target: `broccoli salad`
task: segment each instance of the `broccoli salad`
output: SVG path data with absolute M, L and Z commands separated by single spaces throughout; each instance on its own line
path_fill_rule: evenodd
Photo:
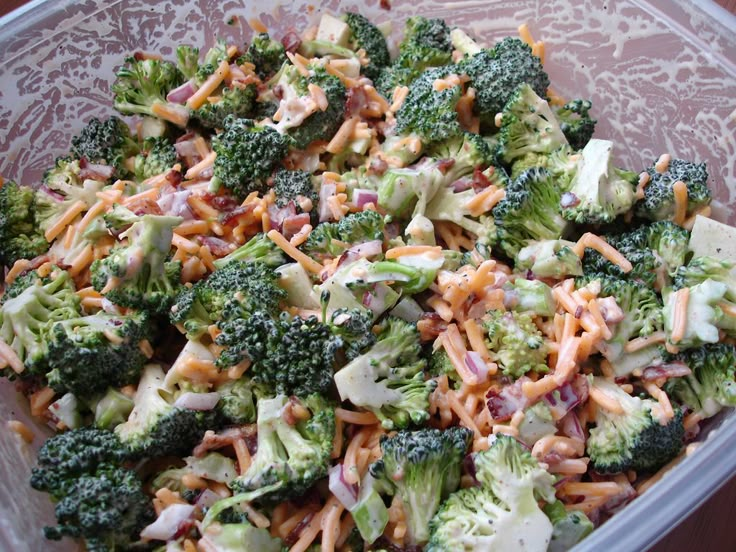
M 614 142 L 595 135 L 595 108 L 588 99 L 563 99 L 552 91 L 544 66 L 545 48 L 522 24 L 518 37 L 495 37 L 488 43 L 438 19 L 410 17 L 393 56 L 382 29 L 358 13 L 323 15 L 316 26 L 280 40 L 255 20 L 252 40 L 244 45 L 220 40 L 208 51 L 181 44 L 169 60 L 153 52 L 136 52 L 121 62 L 111 87 L 112 105 L 120 116 L 90 120 L 39 182 L 0 181 L 0 263 L 6 267 L 0 307 L 0 369 L 28 399 L 32 414 L 58 432 L 41 446 L 29 485 L 52 499 L 58 524 L 42 529 L 47 539 L 78 538 L 91 551 L 351 551 L 568 550 L 650 486 L 690 448 L 704 421 L 736 403 L 736 281 L 733 260 L 702 251 L 690 236 L 709 223 L 711 194 L 705 165 L 666 154 L 635 167 L 619 165 Z M 30 442 L 35 433 L 17 419 L 8 426 Z

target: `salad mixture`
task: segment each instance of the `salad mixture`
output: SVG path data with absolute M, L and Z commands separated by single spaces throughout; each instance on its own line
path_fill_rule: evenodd
M 90 120 L 39 183 L 4 182 L 0 190 L 0 260 L 7 268 L 0 306 L 0 367 L 29 398 L 32 413 L 59 431 L 42 445 L 30 485 L 53 499 L 58 525 L 43 529 L 48 539 L 81 538 L 89 551 L 152 549 L 169 551 L 568 550 L 655 481 L 659 470 L 681 457 L 703 420 L 736 403 L 736 285 L 731 261 L 691 253 L 690 229 L 710 213 L 706 166 L 664 155 L 646 168 L 618 166 L 614 142 L 593 136 L 596 123 L 588 99 L 563 100 L 553 92 L 543 66 L 544 48 L 526 29 L 488 46 L 439 19 L 409 18 L 394 57 L 381 29 L 357 13 L 321 17 L 319 26 L 275 40 L 254 20 L 255 38 L 244 47 L 220 41 L 206 52 L 182 44 L 173 59 L 138 51 L 124 61 L 111 88 L 114 108 L 125 117 Z M 31 441 L 31 429 L 14 420 L 10 426 Z

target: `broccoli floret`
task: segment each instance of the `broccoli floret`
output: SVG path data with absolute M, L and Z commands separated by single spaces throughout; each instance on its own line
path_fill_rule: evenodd
M 110 387 L 103 397 L 97 403 L 94 410 L 95 415 L 94 419 L 96 427 L 109 430 L 126 421 L 134 406 L 133 400 L 116 389 Z
M 0 338 L 11 347 L 25 367 L 35 374 L 44 374 L 49 368 L 50 357 L 48 343 L 48 331 L 55 322 L 80 316 L 79 300 L 69 273 L 58 270 L 52 274 L 52 279 L 45 283 L 39 278 L 14 297 L 5 300 L 0 311 Z
M 285 170 L 280 170 L 275 173 L 273 180 L 273 188 L 276 198 L 276 204 L 280 207 L 284 207 L 291 203 L 294 206 L 297 212 L 302 212 L 301 204 L 304 199 L 309 199 L 313 207 L 310 212 L 315 216 L 313 222 L 316 222 L 318 196 L 315 190 L 311 174 L 308 172 L 300 170 L 293 171 Z
M 114 204 L 113 209 L 105 213 L 102 217 L 106 228 L 115 236 L 119 236 L 134 224 L 140 221 L 141 217 L 129 209 L 119 204 Z
M 554 115 L 547 102 L 541 97 L 527 84 L 522 84 L 513 94 L 503 108 L 497 153 L 498 158 L 510 165 L 516 160 L 530 153 L 543 154 L 549 154 L 561 147 L 568 145 L 567 141 Z
M 215 96 L 216 100 L 205 103 L 190 115 L 203 126 L 212 129 L 221 129 L 225 127 L 226 117 L 246 118 L 254 115 L 255 102 L 258 93 L 256 85 L 252 83 L 244 86 L 223 87 Z
M 389 487 L 392 494 L 398 494 L 402 501 L 407 520 L 407 535 L 410 544 L 425 544 L 429 538 L 429 523 L 443 500 L 459 487 L 462 463 L 472 440 L 472 431 L 461 427 L 453 427 L 444 431 L 436 429 L 426 429 L 414 432 L 402 431 L 392 437 L 382 436 L 380 443 L 383 457 L 370 467 L 371 475 Z
M 315 140 L 330 141 L 342 124 L 345 114 L 345 105 L 347 97 L 347 90 L 341 81 L 336 77 L 327 73 L 323 67 L 314 67 L 309 77 L 299 77 L 295 87 L 301 97 L 308 94 L 308 85 L 312 84 L 321 88 L 324 93 L 328 103 L 327 109 L 323 111 L 318 110 L 309 116 L 300 125 L 290 128 L 287 132 L 293 141 L 294 147 L 300 149 L 304 149 Z
M 486 169 L 493 161 L 493 154 L 487 142 L 479 135 L 468 132 L 463 132 L 459 135 L 433 144 L 427 148 L 426 154 L 434 159 L 446 161 L 441 168 L 446 177 L 446 182 L 451 183 L 464 177 L 473 175 L 476 170 Z M 499 179 L 503 180 L 504 170 L 494 168 L 491 177 L 495 185 Z
M 587 445 L 587 450 L 593 468 L 600 473 L 618 473 L 630 470 L 641 471 L 655 471 L 675 457 L 680 451 L 683 445 L 684 431 L 682 410 L 676 407 L 674 418 L 665 423 L 660 423 L 661 408 L 657 402 L 649 398 L 642 399 L 628 394 L 616 384 L 595 376 L 592 383 L 595 389 L 617 402 L 624 411 L 620 414 L 601 407 L 596 411 L 595 427 L 590 430 Z
M 253 381 L 247 378 L 242 378 L 235 381 L 229 381 L 217 387 L 217 392 L 221 395 L 217 405 L 217 410 L 220 417 L 228 424 L 243 425 L 256 422 L 256 399 L 258 394 L 263 392 Z
M 32 259 L 46 252 L 49 248 L 49 244 L 35 221 L 36 197 L 34 190 L 29 187 L 21 186 L 9 180 L 0 187 L 0 264 L 10 267 L 19 259 Z
M 349 214 L 335 223 L 321 223 L 311 232 L 302 248 L 307 254 L 321 260 L 326 258 L 339 256 L 350 247 L 374 240 L 384 240 L 384 229 L 385 225 L 384 218 L 378 213 L 372 209 Z
M 583 272 L 582 262 L 574 250 L 575 243 L 564 240 L 542 240 L 530 242 L 517 253 L 514 266 L 517 271 L 530 271 L 535 277 L 546 278 L 562 279 L 567 276 L 581 276 Z
M 214 73 L 222 62 L 229 59 L 228 48 L 226 41 L 220 38 L 216 42 L 206 53 L 202 63 L 198 66 L 195 78 L 195 83 L 200 86 L 208 77 Z
M 431 199 L 448 183 L 437 160 L 425 157 L 419 162 L 411 167 L 390 169 L 381 176 L 377 183 L 378 205 L 393 217 L 404 218 L 411 216 L 423 215 Z
M 367 281 L 389 281 L 396 287 L 405 293 L 411 295 L 422 292 L 430 287 L 435 280 L 438 270 L 444 263 L 444 257 L 438 252 L 432 251 L 399 259 L 395 261 L 388 260 L 372 263 L 366 275 Z
M 712 194 L 707 185 L 708 174 L 705 163 L 700 164 L 678 159 L 672 159 L 664 172 L 660 172 L 653 166 L 646 169 L 650 180 L 644 188 L 644 198 L 637 202 L 635 206 L 635 211 L 638 216 L 651 220 L 672 220 L 675 213 L 675 203 L 673 185 L 679 180 L 687 186 L 687 216 L 710 204 L 712 198 Z
M 4 290 L 0 299 L 0 306 L 10 299 L 14 298 L 21 294 L 26 288 L 33 286 L 38 280 L 43 286 L 51 282 L 51 278 L 49 276 L 41 277 L 38 274 L 37 270 L 29 270 L 20 274 L 11 282 L 6 282 Z
M 633 270 L 625 274 L 620 268 L 595 251 L 587 247 L 583 260 L 583 267 L 586 274 L 601 272 L 619 278 L 641 281 L 651 287 L 663 288 L 667 284 L 669 275 L 686 261 L 690 232 L 669 221 L 659 221 L 647 225 L 643 225 L 632 231 L 614 235 L 604 235 L 607 242 L 616 249 L 632 264 Z
M 504 302 L 507 307 L 515 311 L 545 317 L 550 317 L 554 315 L 556 308 L 556 302 L 552 294 L 552 289 L 545 283 L 540 280 L 528 280 L 518 276 L 512 283 L 508 283 L 503 286 L 504 294 Z
M 224 131 L 212 138 L 212 146 L 217 155 L 214 166 L 214 176 L 241 201 L 254 190 L 263 193 L 268 191 L 267 179 L 286 156 L 288 149 L 288 141 L 272 127 L 259 126 L 252 120 L 227 117 L 224 122 Z
M 192 446 L 201 439 L 206 429 L 212 426 L 214 413 L 210 411 L 196 411 L 175 406 L 163 396 L 171 394 L 164 384 L 164 372 L 159 365 L 149 364 L 144 367 L 134 399 L 134 407 L 127 421 L 114 429 L 123 444 L 137 455 L 155 457 L 173 455 L 183 455 L 190 451 Z
M 78 135 L 73 137 L 71 150 L 76 158 L 83 158 L 92 163 L 102 163 L 115 168 L 117 177 L 123 178 L 129 175 L 125 162 L 128 158 L 139 154 L 139 146 L 131 135 L 129 127 L 119 118 L 113 116 L 103 121 L 93 117 Z
M 689 296 L 687 300 L 686 319 L 687 321 L 684 334 L 680 339 L 673 341 L 672 335 L 675 328 L 677 307 L 680 294 L 673 292 L 665 294 L 663 311 L 664 327 L 669 343 L 682 349 L 697 347 L 705 343 L 717 343 L 720 339 L 719 330 L 723 329 L 732 334 L 736 321 L 729 313 L 734 304 L 726 300 L 728 288 L 726 284 L 709 279 L 689 288 Z
M 372 411 L 387 429 L 407 427 L 410 423 L 423 424 L 428 418 L 428 397 L 437 385 L 433 380 L 426 381 L 423 372 L 426 363 L 421 357 L 421 349 L 416 326 L 390 316 L 383 324 L 375 344 L 335 374 L 334 380 L 341 398 Z
M 253 38 L 244 56 L 238 59 L 238 65 L 245 62 L 252 63 L 255 67 L 256 72 L 261 79 L 266 79 L 278 71 L 287 59 L 285 49 L 282 43 L 273 39 L 266 33 L 260 33 Z
M 590 100 L 576 99 L 567 103 L 556 111 L 556 115 L 563 133 L 572 147 L 577 150 L 583 149 L 592 138 L 597 120 L 591 118 L 588 112 L 592 108 L 592 104 Z
M 369 63 L 363 69 L 364 74 L 371 79 L 376 79 L 380 72 L 380 68 L 390 65 L 390 57 L 385 37 L 377 27 L 366 17 L 356 12 L 348 12 L 343 15 L 343 19 L 350 29 L 351 36 L 350 41 L 351 49 L 355 51 L 362 48 L 369 59 Z
M 114 96 L 113 101 L 113 106 L 116 110 L 125 115 L 143 115 L 159 118 L 173 123 L 180 127 L 186 126 L 189 118 L 189 112 L 187 107 L 168 102 L 166 98 L 167 94 L 183 82 L 183 76 L 174 63 L 159 59 L 137 59 L 133 57 L 127 57 L 123 66 L 116 73 L 116 79 L 111 88 Z
M 53 323 L 45 335 L 50 371 L 47 375 L 49 386 L 58 392 L 70 391 L 80 398 L 86 398 L 93 394 L 104 391 L 108 386 L 120 387 L 136 383 L 146 359 L 139 344 L 150 335 L 148 320 L 146 314 L 130 312 L 124 316 L 100 312 L 94 315 L 72 318 Z
M 328 311 L 344 308 L 371 312 L 374 320 L 393 307 L 400 298 L 400 294 L 383 281 L 368 282 L 367 277 L 373 266 L 371 262 L 363 258 L 351 263 L 343 263 L 331 277 L 319 286 L 319 293 L 326 299 Z
M 518 378 L 530 371 L 545 373 L 549 370 L 546 361 L 548 350 L 541 332 L 534 323 L 531 314 L 516 312 L 489 311 L 484 320 L 484 328 L 487 333 L 487 340 L 492 359 L 502 368 L 504 374 Z
M 191 287 L 180 292 L 170 312 L 170 321 L 175 324 L 182 324 L 189 339 L 197 339 L 205 333 L 209 325 L 234 318 L 241 318 L 258 310 L 274 313 L 278 311 L 279 302 L 285 297 L 285 292 L 277 286 L 278 275 L 270 268 L 259 262 L 251 262 L 236 260 L 228 263 L 222 268 L 214 271 L 207 279 L 199 281 Z
M 74 485 L 74 479 L 85 473 L 93 473 L 100 465 L 119 465 L 134 458 L 131 453 L 111 431 L 94 428 L 80 428 L 61 433 L 47 439 L 38 452 L 37 466 L 32 469 L 30 484 L 34 489 L 48 493 L 57 500 L 61 498 L 69 487 Z
M 344 308 L 334 310 L 331 315 L 329 325 L 332 332 L 342 340 L 343 350 L 348 361 L 351 361 L 358 356 L 367 348 L 373 345 L 376 341 L 376 335 L 372 332 L 373 322 L 373 317 L 369 312 L 358 309 L 349 310 Z
M 181 263 L 177 261 L 167 261 L 174 229 L 183 219 L 179 217 L 144 215 L 122 235 L 128 238 L 128 245 L 115 247 L 107 258 L 94 261 L 91 267 L 92 281 L 94 288 L 115 304 L 126 307 L 136 308 L 157 313 L 166 313 L 172 304 L 180 287 L 180 277 Z
M 164 137 L 151 137 L 144 140 L 142 150 L 135 160 L 135 175 L 137 179 L 142 180 L 161 174 L 171 169 L 178 160 L 178 156 L 176 150 L 170 140 Z
M 539 497 L 547 502 L 555 501 L 554 477 L 543 469 L 532 455 L 514 438 L 500 434 L 495 439 L 488 450 L 472 455 L 477 478 L 481 485 L 460 490 L 450 495 L 430 523 L 430 540 L 425 550 L 429 552 L 446 552 L 458 550 L 497 550 L 515 549 L 520 546 L 519 539 L 523 537 L 523 548 L 529 550 L 546 550 L 553 532 L 553 526 L 538 504 Z
M 557 501 L 544 507 L 544 511 L 553 525 L 553 531 L 547 552 L 567 552 L 580 542 L 592 532 L 594 528 L 593 524 L 590 520 L 583 512 L 576 510 L 567 510 L 561 501 Z
M 682 362 L 688 366 L 693 373 L 685 377 L 668 379 L 665 389 L 669 395 L 705 418 L 713 416 L 719 412 L 722 408 L 736 406 L 736 382 L 734 378 L 736 371 L 736 347 L 727 343 L 705 344 L 697 349 L 690 349 L 682 352 L 668 359 Z
M 703 256 L 699 257 L 695 257 L 689 261 L 687 265 L 679 266 L 673 276 L 673 282 L 672 286 L 675 291 L 684 287 L 690 287 L 703 282 L 708 279 L 723 283 L 727 285 L 726 299 L 730 301 L 736 301 L 736 282 L 731 272 L 734 266 L 733 262 L 709 256 Z
M 512 97 L 521 84 L 527 84 L 539 97 L 544 97 L 549 86 L 549 78 L 542 67 L 541 60 L 532 54 L 531 48 L 519 39 L 507 37 L 490 49 L 484 49 L 459 62 L 460 72 L 467 74 L 470 79 L 470 84 L 476 91 L 476 97 L 473 105 L 474 111 L 480 118 L 483 126 L 490 129 L 495 129 L 494 119 Z
M 638 178 L 635 173 L 618 169 L 612 165 L 613 142 L 594 139 L 589 141 L 582 151 L 582 157 L 579 163 L 577 172 L 573 178 L 570 187 L 561 197 L 562 217 L 579 224 L 602 224 L 612 222 L 617 216 L 629 212 L 635 201 L 634 192 Z
M 185 79 L 190 80 L 195 79 L 199 65 L 199 49 L 188 45 L 179 45 L 176 50 L 176 64 L 178 69 Z
M 492 209 L 500 246 L 508 256 L 513 257 L 531 240 L 559 239 L 565 232 L 568 223 L 560 216 L 559 205 L 561 193 L 550 174 L 545 169 L 533 168 L 526 171 L 507 186 L 505 197 Z
M 50 228 L 56 226 L 57 222 L 63 217 L 72 206 L 78 202 L 83 202 L 85 209 L 99 201 L 95 194 L 103 189 L 104 182 L 90 179 L 83 180 L 74 176 L 72 168 L 67 174 L 68 180 L 57 173 L 52 177 L 47 171 L 45 183 L 36 193 L 35 214 L 35 223 L 44 233 Z M 66 166 L 68 166 L 79 165 L 75 162 Z
M 283 486 L 266 496 L 268 500 L 276 503 L 302 495 L 318 480 L 326 476 L 335 432 L 334 408 L 320 395 L 314 394 L 301 399 L 280 395 L 272 399 L 263 399 L 258 402 L 257 428 L 258 432 L 257 451 L 249 468 L 229 485 L 236 493 L 249 491 L 280 482 Z M 309 417 L 290 424 L 283 415 L 284 409 L 298 406 L 308 411 Z
M 312 393 L 327 393 L 332 383 L 332 376 L 336 367 L 337 355 L 342 345 L 342 340 L 332 333 L 329 326 L 318 321 L 316 317 L 304 319 L 297 317 L 290 319 L 285 315 L 276 320 L 258 311 L 251 318 L 227 320 L 219 324 L 222 331 L 215 342 L 228 347 L 216 362 L 219 367 L 231 366 L 236 352 L 246 355 L 252 362 L 249 372 L 255 381 L 268 385 L 279 393 L 305 395 Z
M 275 268 L 287 263 L 287 258 L 281 249 L 263 233 L 258 233 L 247 242 L 231 253 L 226 256 L 214 261 L 214 265 L 218 270 L 222 269 L 227 265 L 233 262 L 239 261 L 251 263 L 256 262 L 261 263 L 268 267 Z
M 435 80 L 444 79 L 461 71 L 451 66 L 426 70 L 409 87 L 409 93 L 396 114 L 396 130 L 400 135 L 414 134 L 427 143 L 443 141 L 462 134 L 462 129 L 458 120 L 458 115 L 455 109 L 462 93 L 462 85 L 458 84 L 438 91 L 434 87 Z
M 377 90 L 387 98 L 391 98 L 395 87 L 409 85 L 429 68 L 444 66 L 451 62 L 452 45 L 450 41 L 450 29 L 442 19 L 429 19 L 419 16 L 415 16 L 408 19 L 404 31 L 404 37 L 399 46 L 399 55 L 390 66 L 382 68 L 375 80 Z
M 514 160 L 511 166 L 511 170 L 510 175 L 511 179 L 515 179 L 529 168 L 540 167 L 547 169 L 561 188 L 565 190 L 569 188 L 573 178 L 577 173 L 581 156 L 580 152 L 572 149 L 569 145 L 564 145 L 548 153 L 528 153 Z

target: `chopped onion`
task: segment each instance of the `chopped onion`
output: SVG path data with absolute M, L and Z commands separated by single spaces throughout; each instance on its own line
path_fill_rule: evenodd
M 202 509 L 211 507 L 215 503 L 223 498 L 213 491 L 209 489 L 204 489 L 200 494 L 197 499 L 195 505 Z
M 560 424 L 560 431 L 568 437 L 578 440 L 585 441 L 585 435 L 581 425 L 577 416 L 574 412 L 570 412 L 562 418 Z
M 338 464 L 329 469 L 329 489 L 342 505 L 349 510 L 357 503 L 359 489 L 357 485 L 348 483 L 344 477 L 343 468 L 343 464 Z
M 353 253 L 358 258 L 370 257 L 378 255 L 382 253 L 382 240 L 373 240 L 368 242 L 367 242 L 354 246 L 349 249 L 349 253 Z
M 187 220 L 194 219 L 194 215 L 190 208 L 187 200 L 191 193 L 189 190 L 182 190 L 162 195 L 156 202 L 163 213 L 170 216 L 180 216 Z
M 333 217 L 328 202 L 329 198 L 335 196 L 337 192 L 336 184 L 332 183 L 323 183 L 320 188 L 319 197 L 319 222 L 331 221 Z
M 163 510 L 156 520 L 141 531 L 140 536 L 145 539 L 166 541 L 176 535 L 179 529 L 180 524 L 190 518 L 195 510 L 195 506 L 187 504 L 172 504 Z
M 571 383 L 567 383 L 544 396 L 543 400 L 548 406 L 554 419 L 557 420 L 561 419 L 571 410 L 581 402 L 580 397 L 575 391 Z
M 307 213 L 300 213 L 302 214 L 290 215 L 284 218 L 282 225 L 282 233 L 287 240 L 292 238 L 296 234 L 301 231 L 304 226 L 310 224 L 310 215 Z
M 486 381 L 488 374 L 488 367 L 486 363 L 478 353 L 474 351 L 468 351 L 465 356 L 464 361 L 465 365 L 475 374 L 479 377 L 481 382 Z
M 185 392 L 176 399 L 175 406 L 192 410 L 203 411 L 211 410 L 215 407 L 221 397 L 218 392 L 202 393 Z
M 191 79 L 190 80 L 169 92 L 166 97 L 167 101 L 175 103 L 184 103 L 196 92 L 197 88 Z
M 473 187 L 473 179 L 471 178 L 465 177 L 454 181 L 450 186 L 453 190 L 453 191 L 457 193 L 465 191 Z
M 519 410 L 523 410 L 528 406 L 530 402 L 527 396 L 522 392 L 522 386 L 525 381 L 529 381 L 529 378 L 523 376 L 511 385 L 504 386 L 500 391 L 495 387 L 491 387 L 486 395 L 488 409 L 494 421 L 503 421 L 511 419 L 514 413 Z
M 114 167 L 102 164 L 95 164 L 87 162 L 83 168 L 80 168 L 79 177 L 83 179 L 90 179 L 100 181 L 104 181 L 110 179 L 113 175 L 115 170 Z
M 664 378 L 670 378 L 687 376 L 692 373 L 690 368 L 683 362 L 674 361 L 674 362 L 660 364 L 647 367 L 643 370 L 641 378 L 642 381 L 651 381 Z
M 377 205 L 378 201 L 378 193 L 373 190 L 359 188 L 355 188 L 353 192 L 353 202 L 357 207 L 361 208 L 370 203 Z

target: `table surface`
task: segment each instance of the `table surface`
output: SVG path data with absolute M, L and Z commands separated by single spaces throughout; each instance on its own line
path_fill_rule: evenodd
M 732 517 L 736 510 L 736 477 L 734 477 L 698 509 L 685 519 L 657 544 L 649 552 L 702 552 L 736 550 L 736 533 L 733 529 Z M 28 0 L 0 0 L 0 16 L 25 3 Z M 736 13 L 736 0 L 715 0 L 731 12 Z M 733 451 L 723 451 L 727 454 Z

